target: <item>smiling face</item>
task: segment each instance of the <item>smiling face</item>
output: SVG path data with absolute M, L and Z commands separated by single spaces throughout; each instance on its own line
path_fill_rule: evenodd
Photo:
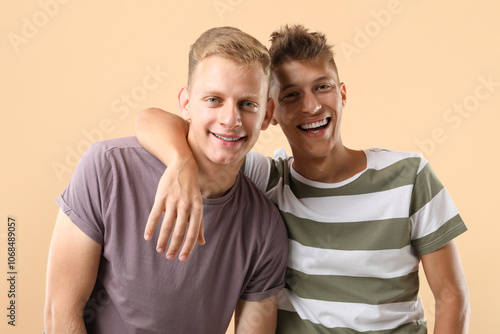
M 277 66 L 273 71 L 273 78 L 271 84 L 271 97 L 275 100 L 276 108 L 274 118 L 280 125 L 290 144 L 296 162 L 303 162 L 318 159 L 332 158 L 336 150 L 343 148 L 340 132 L 340 127 L 342 112 L 346 99 L 346 92 L 345 85 L 339 82 L 337 74 L 332 65 L 326 59 L 320 59 L 316 61 L 288 61 Z
M 225 57 L 217 56 L 208 56 L 197 65 L 189 90 L 184 87 L 179 94 L 179 105 L 184 118 L 191 122 L 188 138 L 189 144 L 201 169 L 224 166 L 240 167 L 245 156 L 257 141 L 261 129 L 266 129 L 271 120 L 274 106 L 267 96 L 268 81 L 260 63 L 256 62 L 249 65 L 240 63 Z

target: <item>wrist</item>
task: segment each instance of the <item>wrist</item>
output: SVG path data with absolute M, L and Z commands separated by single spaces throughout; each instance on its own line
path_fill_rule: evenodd
M 181 155 L 176 155 L 172 157 L 170 167 L 173 167 L 183 169 L 189 169 L 193 171 L 198 172 L 198 166 L 192 154 L 183 154 Z

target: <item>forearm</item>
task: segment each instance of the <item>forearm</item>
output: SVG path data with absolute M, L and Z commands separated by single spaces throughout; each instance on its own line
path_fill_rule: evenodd
M 178 116 L 157 108 L 149 108 L 139 112 L 136 116 L 135 121 L 135 129 L 136 135 L 140 143 L 145 149 L 156 157 L 166 165 L 168 166 L 175 162 L 181 161 L 195 161 L 187 142 L 186 138 L 188 131 L 188 124 L 185 120 Z
M 470 314 L 470 305 L 467 291 L 459 291 L 450 289 L 442 294 L 440 298 L 436 299 L 435 314 L 436 314 L 435 321 L 434 334 L 464 334 L 468 333 Z
M 54 305 L 47 305 L 45 313 L 45 334 L 60 333 L 85 334 L 87 333 L 84 322 L 82 312 L 72 312 L 65 306 L 58 307 Z
M 470 313 L 470 305 L 467 284 L 457 247 L 455 242 L 453 240 L 440 249 L 429 254 L 422 256 L 422 262 L 429 285 L 433 293 L 435 300 L 435 323 L 434 334 L 464 334 L 468 333 Z

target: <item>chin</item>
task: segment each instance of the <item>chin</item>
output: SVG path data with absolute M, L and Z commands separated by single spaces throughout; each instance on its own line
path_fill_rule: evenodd
M 244 157 L 234 156 L 220 156 L 211 160 L 213 163 L 222 166 L 231 166 L 242 162 Z

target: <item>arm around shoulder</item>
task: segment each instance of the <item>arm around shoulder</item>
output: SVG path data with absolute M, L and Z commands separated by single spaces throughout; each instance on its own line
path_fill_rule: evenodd
M 45 331 L 47 334 L 54 333 L 86 333 L 83 317 L 84 308 L 93 290 L 97 276 L 102 246 L 85 234 L 60 210 L 54 230 L 49 252 L 47 275 L 46 296 L 44 320 Z
M 141 111 L 135 116 L 135 132 L 138 140 L 143 147 L 166 165 L 169 166 L 178 159 L 182 160 L 187 159 L 193 159 L 191 151 L 187 143 L 186 138 L 188 132 L 189 126 L 187 122 L 179 116 L 157 108 L 149 108 Z
M 151 239 L 161 215 L 165 212 L 157 244 L 157 248 L 159 252 L 167 251 L 166 257 L 173 260 L 183 244 L 179 257 L 182 261 L 186 261 L 197 243 L 204 244 L 202 212 L 202 198 L 198 181 L 198 167 L 187 142 L 186 137 L 189 129 L 188 124 L 185 120 L 178 116 L 157 108 L 149 108 L 139 112 L 135 119 L 135 129 L 138 140 L 143 147 L 168 167 L 160 181 L 155 198 L 154 204 L 147 222 L 144 234 L 146 241 Z M 169 238 L 171 239 L 170 246 L 166 249 Z
M 464 334 L 468 333 L 470 314 L 470 303 L 466 279 L 456 243 L 452 240 L 442 248 L 428 254 L 421 256 L 422 263 L 426 277 L 435 299 L 435 323 L 434 334 Z

